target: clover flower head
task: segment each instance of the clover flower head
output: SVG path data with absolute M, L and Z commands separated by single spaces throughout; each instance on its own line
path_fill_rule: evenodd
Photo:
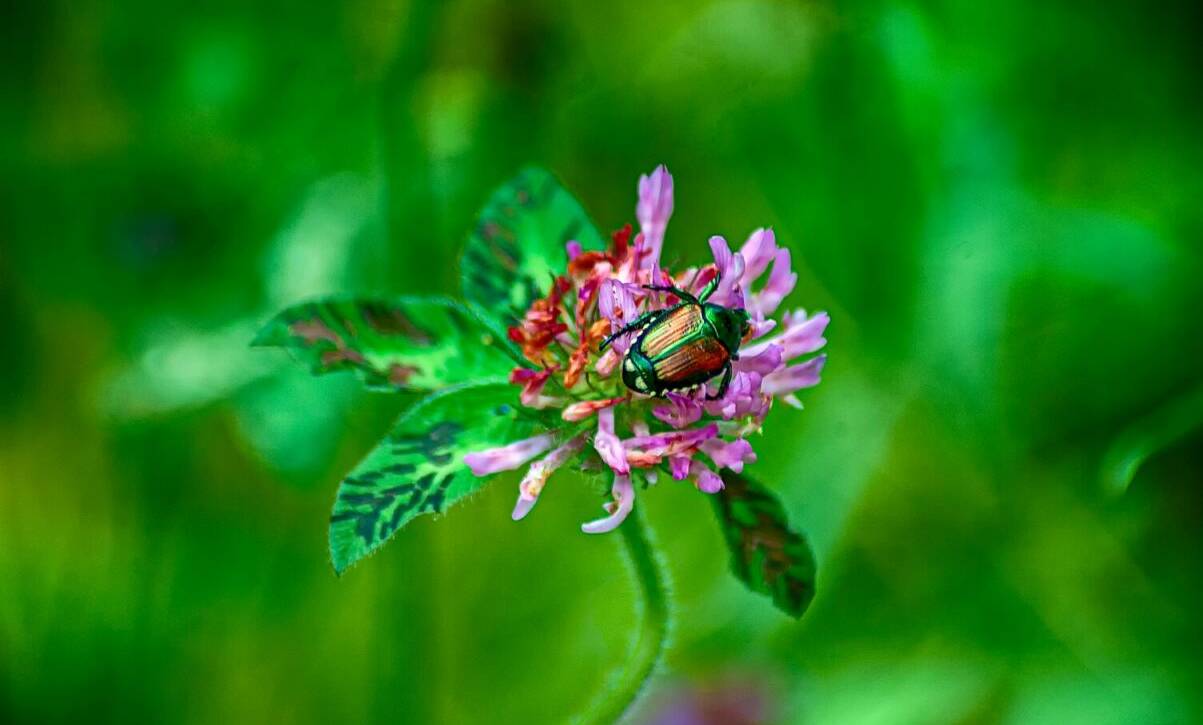
M 663 165 L 638 180 L 637 234 L 629 224 L 614 233 L 608 250 L 586 251 L 575 241 L 567 242 L 568 267 L 553 279 L 546 295 L 532 303 L 520 323 L 507 331 L 529 365 L 515 368 L 509 382 L 521 387 L 520 404 L 532 409 L 560 411 L 558 426 L 535 437 L 466 456 L 465 461 L 477 477 L 519 467 L 536 458 L 522 480 L 513 518 L 518 521 L 532 510 L 554 470 L 578 460 L 577 468 L 597 467 L 612 472 L 611 499 L 604 506 L 606 515 L 581 527 L 587 533 L 603 533 L 618 527 L 634 507 L 636 479 L 652 485 L 664 477 L 691 482 L 701 492 L 714 495 L 724 487 L 721 469 L 740 473 L 758 459 L 748 436 L 759 431 L 776 398 L 800 408 L 797 391 L 818 385 L 826 355 L 813 355 L 824 346 L 828 315 L 796 309 L 776 315 L 797 282 L 788 249 L 778 246 L 773 229 L 756 229 L 735 252 L 722 236 L 710 237 L 711 264 L 672 272 L 660 264 L 666 229 L 673 210 L 673 178 Z M 646 312 L 662 310 L 681 302 L 673 293 L 649 287 L 674 288 L 696 297 L 713 284 L 707 302 L 746 311 L 749 330 L 739 350 L 733 352 L 729 385 L 714 379 L 692 389 L 669 390 L 653 397 L 627 389 L 618 372 L 640 330 L 617 334 Z

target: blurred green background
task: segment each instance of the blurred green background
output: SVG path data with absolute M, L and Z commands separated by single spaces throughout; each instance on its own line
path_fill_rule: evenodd
M 728 576 L 725 550 L 705 499 L 685 486 L 662 486 L 640 496 L 673 575 L 677 620 L 665 666 L 632 720 L 652 723 L 728 703 L 754 720 L 823 723 L 1171 723 L 1203 720 L 1203 626 L 1195 613 L 1203 587 L 1203 374 L 1203 231 L 1199 16 L 1197 3 L 775 2 L 642 3 L 358 0 L 330 4 L 76 1 L 6 3 L 0 42 L 0 721 L 42 721 L 540 723 L 569 719 L 621 664 L 639 613 L 614 538 L 577 533 L 599 502 L 568 475 L 555 480 L 535 516 L 511 523 L 515 477 L 503 477 L 445 519 L 420 518 L 379 554 L 336 580 L 326 554 L 326 523 L 336 484 L 409 401 L 363 392 L 351 375 L 311 378 L 280 351 L 248 349 L 255 328 L 281 306 L 329 291 L 454 293 L 457 251 L 488 192 L 528 161 L 554 169 L 605 230 L 633 220 L 636 177 L 664 161 L 676 176 L 677 204 L 666 247 L 669 262 L 701 262 L 711 233 L 740 240 L 757 225 L 773 225 L 801 273 L 793 304 L 832 312 L 828 368 L 800 414 L 782 406 L 771 414 L 753 473 L 775 486 L 819 556 L 819 595 L 803 621 L 790 621 Z

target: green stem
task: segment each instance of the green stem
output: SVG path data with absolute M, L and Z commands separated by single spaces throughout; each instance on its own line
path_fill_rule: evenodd
M 625 552 L 641 603 L 638 613 L 641 617 L 640 628 L 634 645 L 626 660 L 625 667 L 614 684 L 599 694 L 586 710 L 580 722 L 609 724 L 619 721 L 635 702 L 650 679 L 664 651 L 669 621 L 668 595 L 664 570 L 653 549 L 648 529 L 640 511 L 637 507 L 619 527 L 621 533 Z

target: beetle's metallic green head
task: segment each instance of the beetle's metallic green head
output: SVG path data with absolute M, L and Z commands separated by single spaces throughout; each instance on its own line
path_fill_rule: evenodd
M 730 354 L 734 355 L 738 350 L 743 340 L 750 331 L 749 315 L 745 309 L 729 308 L 714 304 L 706 303 L 704 307 L 704 315 L 715 331 L 719 340 L 727 349 Z

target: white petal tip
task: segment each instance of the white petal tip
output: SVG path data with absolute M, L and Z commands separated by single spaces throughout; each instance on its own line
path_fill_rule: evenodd
M 512 512 L 512 520 L 518 521 L 524 518 L 531 510 L 537 501 L 534 499 L 519 498 Z
M 596 534 L 607 533 L 617 527 L 617 524 L 612 525 L 609 519 L 605 519 L 600 521 L 590 522 L 581 525 L 582 532 L 588 534 Z

